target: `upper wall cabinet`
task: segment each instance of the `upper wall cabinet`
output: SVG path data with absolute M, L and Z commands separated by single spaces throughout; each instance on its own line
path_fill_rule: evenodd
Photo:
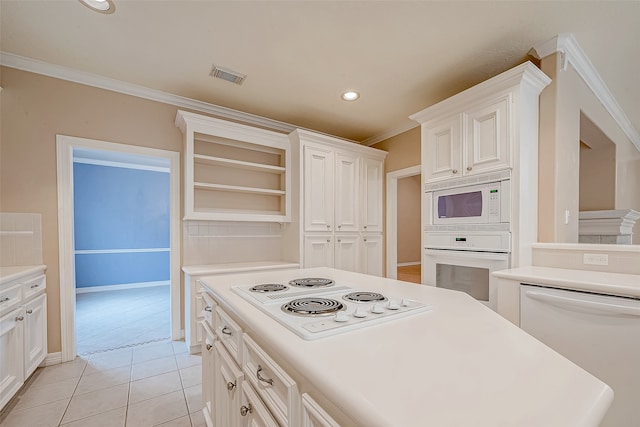
M 419 112 L 409 117 L 422 124 L 422 151 L 423 179 L 425 183 L 433 183 L 438 181 L 511 169 L 518 167 L 521 139 L 522 125 L 529 126 L 528 116 L 531 99 L 535 99 L 537 106 L 537 98 L 545 83 L 546 76 L 530 63 L 526 63 Z M 534 129 L 537 133 L 537 112 Z
M 182 130 L 184 137 L 185 182 L 184 203 L 185 219 L 192 220 L 290 222 L 290 143 L 287 135 L 178 110 L 175 125 Z

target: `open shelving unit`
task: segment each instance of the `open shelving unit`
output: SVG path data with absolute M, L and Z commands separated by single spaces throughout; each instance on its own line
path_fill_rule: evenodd
M 182 111 L 178 111 L 175 124 L 183 131 L 185 147 L 185 220 L 211 220 L 285 222 L 290 222 L 290 143 L 287 135 L 262 129 Z

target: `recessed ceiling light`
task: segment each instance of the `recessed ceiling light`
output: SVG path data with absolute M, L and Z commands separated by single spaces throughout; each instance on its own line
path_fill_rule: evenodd
M 360 94 L 358 92 L 354 91 L 345 91 L 341 96 L 343 100 L 348 101 L 353 101 L 357 100 L 360 96 Z
M 111 14 L 115 12 L 115 5 L 112 0 L 79 0 L 82 4 L 97 12 L 108 14 Z

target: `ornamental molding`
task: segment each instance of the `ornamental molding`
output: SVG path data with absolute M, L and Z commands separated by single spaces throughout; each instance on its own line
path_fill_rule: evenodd
M 541 59 L 555 53 L 560 53 L 561 69 L 565 72 L 570 63 L 578 74 L 622 129 L 625 134 L 640 152 L 640 135 L 620 106 L 612 94 L 585 53 L 579 45 L 573 34 L 569 33 L 563 33 L 547 41 L 536 44 L 529 53 L 538 59 Z

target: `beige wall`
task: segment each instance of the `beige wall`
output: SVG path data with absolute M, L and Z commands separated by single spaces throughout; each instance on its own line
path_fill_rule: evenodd
M 565 72 L 560 69 L 559 53 L 541 59 L 541 69 L 554 80 L 542 93 L 540 98 L 539 221 L 539 242 L 578 243 L 578 224 L 580 176 L 580 127 L 581 113 L 588 117 L 616 146 L 616 176 L 615 209 L 630 208 L 640 211 L 640 153 L 570 64 Z M 565 210 L 569 210 L 570 216 L 569 223 L 565 225 Z M 639 223 L 634 230 L 637 237 L 640 230 Z
M 374 145 L 371 147 L 387 151 L 388 155 L 385 159 L 385 173 L 402 169 L 421 164 L 421 137 L 420 126 L 414 128 Z
M 397 184 L 397 198 L 398 202 L 397 213 L 397 263 L 402 263 L 421 262 L 421 175 L 414 176 L 398 179 Z
M 61 351 L 60 310 L 56 169 L 56 134 L 60 134 L 175 151 L 181 151 L 182 139 L 180 131 L 174 124 L 177 107 L 8 68 L 3 68 L 0 83 L 3 89 L 1 93 L 0 190 L 0 211 L 42 213 L 43 262 L 47 265 L 48 325 L 49 353 Z

